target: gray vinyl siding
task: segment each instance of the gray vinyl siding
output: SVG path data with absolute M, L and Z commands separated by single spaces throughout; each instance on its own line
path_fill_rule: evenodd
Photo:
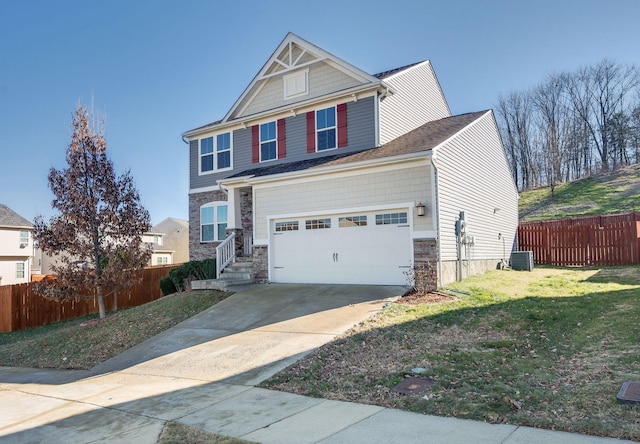
M 244 101 L 251 100 L 250 104 L 240 115 L 234 114 L 231 118 L 236 118 L 250 115 L 265 111 L 287 106 L 303 100 L 307 100 L 324 96 L 352 87 L 360 85 L 361 82 L 339 70 L 325 63 L 322 63 L 309 66 L 309 94 L 286 100 L 284 98 L 284 86 L 283 77 L 278 75 L 267 80 L 265 84 L 254 98 L 250 93 Z M 287 74 L 294 72 L 290 70 Z
M 384 144 L 430 121 L 437 120 L 451 115 L 448 105 L 430 63 L 427 61 L 384 79 L 385 83 L 389 84 L 396 91 L 393 95 L 385 97 L 380 104 L 380 143 Z
M 463 258 L 475 260 L 492 259 L 500 260 L 503 256 L 503 242 L 497 238 L 499 233 L 505 236 L 505 246 L 507 259 L 516 235 L 518 220 L 518 194 L 512 178 L 496 124 L 492 113 L 488 112 L 464 129 L 444 145 L 436 148 L 435 159 L 437 170 L 437 187 L 439 207 L 439 226 L 441 257 L 443 261 L 453 261 L 457 259 L 454 226 L 461 210 L 467 215 L 467 232 L 475 237 L 475 245 L 463 253 Z
M 375 147 L 375 100 L 373 96 L 354 102 L 347 103 L 347 138 L 348 146 L 340 148 L 317 153 L 307 153 L 306 138 L 306 113 L 286 118 L 286 157 L 263 163 L 252 163 L 252 131 L 250 127 L 233 131 L 233 170 L 204 175 L 198 175 L 198 140 L 190 140 L 190 179 L 191 189 L 203 188 L 217 185 L 217 180 L 223 179 L 235 174 L 262 166 L 269 166 L 304 160 L 313 157 L 333 155 L 339 153 L 358 151 Z

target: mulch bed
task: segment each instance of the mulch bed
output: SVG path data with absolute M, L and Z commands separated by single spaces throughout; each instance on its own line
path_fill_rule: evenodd
M 445 302 L 452 301 L 458 299 L 454 296 L 438 292 L 419 293 L 415 291 L 413 291 L 399 298 L 395 303 L 409 305 L 414 305 Z

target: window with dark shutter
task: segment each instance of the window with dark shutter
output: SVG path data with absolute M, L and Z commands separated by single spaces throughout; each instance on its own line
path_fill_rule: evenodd
M 260 126 L 256 125 L 252 127 L 252 163 L 260 163 L 260 150 L 259 131 L 259 127 Z
M 348 145 L 347 136 L 347 107 L 346 103 L 337 105 L 337 114 L 338 144 L 339 149 Z
M 307 126 L 307 153 L 315 153 L 316 145 L 316 138 L 315 115 L 315 111 L 307 112 L 306 118 Z
M 277 159 L 286 158 L 286 134 L 285 119 L 279 119 L 277 122 Z

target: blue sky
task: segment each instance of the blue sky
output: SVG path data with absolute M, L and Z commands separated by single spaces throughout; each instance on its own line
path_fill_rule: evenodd
M 0 201 L 31 221 L 36 215 L 53 216 L 47 178 L 50 167 L 65 168 L 65 152 L 70 139 L 71 115 L 80 101 L 106 118 L 106 134 L 110 154 L 118 174 L 130 169 L 154 225 L 167 217 L 188 218 L 188 152 L 180 133 L 223 117 L 289 30 L 371 74 L 427 59 L 431 60 L 453 114 L 494 108 L 499 95 L 533 86 L 550 73 L 573 69 L 608 58 L 627 63 L 640 63 L 639 0 L 535 0 L 366 1 L 326 0 L 321 2 L 261 1 L 184 1 L 0 0 Z

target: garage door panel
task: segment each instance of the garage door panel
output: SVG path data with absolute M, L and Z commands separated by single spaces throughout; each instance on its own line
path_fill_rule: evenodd
M 339 226 L 339 216 L 325 216 L 331 219 L 331 228 L 315 229 L 307 229 L 304 218 L 297 219 L 299 231 L 272 232 L 272 282 L 294 282 L 360 284 L 403 285 L 408 282 L 405 274 L 411 263 L 410 228 L 408 224 L 375 225 L 375 213 L 367 213 L 367 226 L 357 225 Z M 363 223 L 361 215 L 358 223 Z

